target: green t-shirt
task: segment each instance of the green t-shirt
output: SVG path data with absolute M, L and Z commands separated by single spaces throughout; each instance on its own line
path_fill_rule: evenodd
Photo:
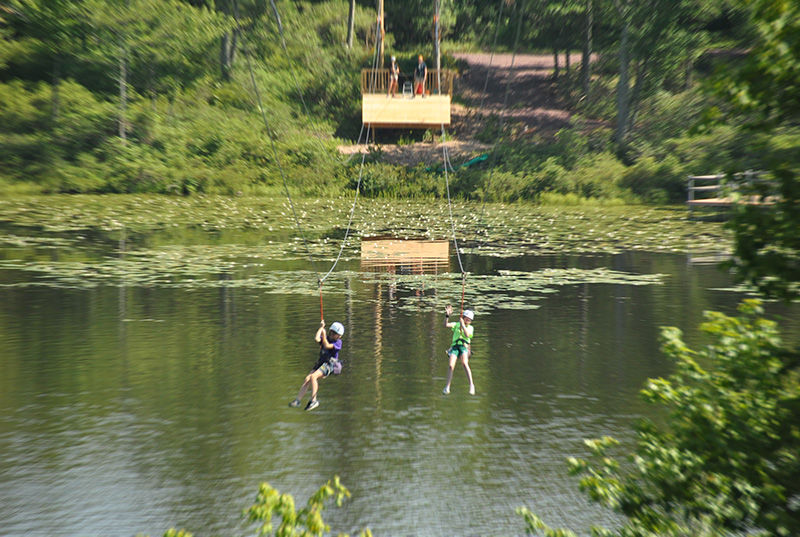
M 462 344 L 469 345 L 471 340 L 474 334 L 474 327 L 471 325 L 467 326 L 467 334 L 463 333 L 460 322 L 456 322 L 453 328 L 453 336 L 451 346 L 458 344 Z

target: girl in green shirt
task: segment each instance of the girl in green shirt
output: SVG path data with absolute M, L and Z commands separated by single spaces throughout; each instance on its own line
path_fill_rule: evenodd
M 447 304 L 446 311 L 445 326 L 453 330 L 453 335 L 451 347 L 447 352 L 449 360 L 446 385 L 442 392 L 445 394 L 450 394 L 450 386 L 456 361 L 459 355 L 469 381 L 469 391 L 470 395 L 475 395 L 475 390 L 471 370 L 468 363 L 470 352 L 470 343 L 474 333 L 474 327 L 471 325 L 474 318 L 474 313 L 470 310 L 465 310 L 460 318 L 458 322 L 449 322 L 449 318 L 452 313 L 452 307 Z

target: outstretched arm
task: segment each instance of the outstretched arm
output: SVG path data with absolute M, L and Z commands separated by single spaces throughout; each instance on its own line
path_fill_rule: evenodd
M 445 309 L 445 325 L 447 328 L 451 328 L 457 324 L 453 322 L 449 322 L 449 318 L 452 313 L 452 307 L 448 304 Z

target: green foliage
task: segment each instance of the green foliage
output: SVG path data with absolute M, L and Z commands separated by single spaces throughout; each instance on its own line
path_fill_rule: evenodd
M 234 29 L 234 20 L 223 4 L 214 12 L 197 2 L 137 0 L 118 6 L 97 0 L 15 0 L 8 21 L 9 47 L 4 47 L 0 88 L 0 168 L 4 190 L 16 190 L 21 182 L 31 182 L 34 191 L 65 192 L 125 192 L 257 194 L 269 191 L 281 182 L 279 164 L 292 187 L 308 193 L 329 187 L 339 159 L 331 132 L 358 133 L 358 75 L 365 49 L 347 50 L 327 39 L 340 39 L 338 25 L 346 15 L 346 2 L 281 4 L 289 57 L 283 53 L 276 30 L 263 23 L 265 5 L 242 1 L 242 28 L 229 81 L 220 76 L 220 40 Z M 244 55 L 250 57 L 275 144 L 276 156 L 260 115 Z M 357 31 L 363 33 L 372 20 L 364 9 L 358 9 Z M 127 100 L 119 100 L 119 82 L 127 88 Z M 122 119 L 127 126 L 124 140 L 118 137 Z M 307 104 L 300 103 L 295 77 Z
M 743 191 L 742 195 L 753 195 L 762 200 L 773 200 L 770 206 L 762 207 L 750 204 L 739 204 L 728 226 L 735 232 L 735 258 L 730 262 L 739 280 L 754 286 L 767 296 L 792 300 L 800 296 L 800 235 L 797 231 L 800 220 L 800 175 L 797 168 L 784 164 L 773 165 L 773 179 L 771 183 L 756 183 Z
M 753 20 L 760 36 L 739 72 L 730 73 L 719 84 L 718 91 L 727 94 L 735 106 L 735 112 L 753 114 L 754 119 L 747 124 L 748 129 L 759 129 L 767 138 L 777 133 L 782 138 L 761 156 L 758 168 L 770 171 L 771 183 L 756 183 L 739 193 L 772 204 L 768 208 L 742 204 L 737 207 L 730 225 L 735 234 L 735 258 L 732 264 L 739 280 L 753 285 L 765 294 L 790 300 L 800 296 L 800 241 L 797 230 L 800 225 L 800 158 L 797 151 L 797 136 L 786 137 L 786 128 L 795 135 L 797 122 L 800 117 L 800 8 L 796 2 L 762 0 L 753 2 Z
M 286 52 L 268 2 L 241 0 L 240 31 L 236 31 L 231 2 L 134 0 L 118 5 L 100 0 L 9 0 L 0 42 L 0 121 L 6 128 L 0 135 L 0 171 L 6 188 L 25 182 L 49 192 L 129 192 L 255 194 L 271 191 L 283 182 L 278 163 L 292 188 L 308 194 L 355 188 L 354 169 L 340 165 L 334 136 L 356 138 L 361 131 L 358 71 L 370 63 L 375 17 L 373 6 L 361 3 L 356 8 L 354 49 L 344 48 L 349 0 L 279 1 Z M 476 137 L 491 144 L 499 140 L 495 169 L 464 170 L 452 175 L 452 192 L 455 197 L 518 200 L 574 204 L 596 199 L 676 203 L 682 196 L 681 175 L 752 166 L 765 142 L 724 126 L 692 136 L 685 135 L 710 99 L 692 88 L 685 74 L 717 25 L 732 35 L 749 35 L 737 5 L 722 9 L 716 0 L 644 3 L 621 2 L 622 12 L 608 2 L 594 2 L 595 44 L 602 55 L 595 64 L 591 93 L 585 97 L 576 71 L 559 77 L 558 90 L 586 116 L 552 137 L 531 136 L 517 123 L 507 121 L 501 129 L 499 115 L 488 117 Z M 581 1 L 532 3 L 466 0 L 444 3 L 441 21 L 445 37 L 475 47 L 492 44 L 497 29 L 499 50 L 513 46 L 518 21 L 524 29 L 519 50 L 539 47 L 575 50 L 581 46 L 586 3 Z M 388 42 L 405 72 L 411 70 L 417 53 L 427 54 L 433 12 L 431 3 L 417 1 L 387 5 Z M 634 21 L 630 47 L 637 85 L 633 134 L 625 152 L 612 155 L 609 122 L 616 112 L 618 28 L 623 20 Z M 367 169 L 365 194 L 376 196 L 440 196 L 444 189 L 437 177 L 420 169 L 386 166 Z M 788 13 L 777 17 L 765 14 L 761 34 L 779 45 L 794 36 Z M 274 142 L 277 158 L 261 118 L 245 59 L 250 58 Z M 220 56 L 232 39 L 236 44 L 226 67 Z M 770 59 L 789 61 L 776 47 L 764 49 Z M 118 137 L 120 121 L 127 125 L 125 142 Z M 120 98 L 120 82 L 127 90 L 127 102 Z M 454 60 L 445 53 L 444 65 L 455 66 Z M 754 86 L 749 94 L 764 94 Z
M 341 506 L 345 498 L 349 498 L 350 492 L 340 483 L 339 476 L 335 476 L 324 485 L 310 498 L 306 507 L 296 510 L 294 498 L 288 494 L 283 494 L 266 483 L 260 485 L 255 504 L 243 513 L 249 521 L 259 524 L 258 534 L 263 535 L 269 534 L 278 537 L 308 537 L 321 536 L 331 529 L 323 520 L 322 513 L 326 502 L 333 500 L 337 506 Z M 371 537 L 371 532 L 367 528 L 360 534 L 364 537 Z M 278 528 L 274 528 L 274 518 L 279 518 Z
M 444 179 L 426 170 L 424 165 L 420 164 L 412 168 L 384 163 L 366 163 L 363 170 L 361 190 L 362 194 L 368 197 L 406 197 L 410 198 L 440 196 L 445 195 Z M 355 190 L 358 180 L 360 161 L 350 166 L 347 172 L 349 179 L 347 188 Z
M 641 394 L 648 401 L 669 408 L 665 426 L 660 428 L 648 420 L 637 425 L 637 448 L 631 455 L 632 466 L 623 467 L 607 453 L 617 442 L 609 438 L 587 441 L 594 462 L 570 459 L 571 473 L 582 475 L 581 488 L 589 497 L 626 517 L 618 530 L 594 529 L 596 535 L 615 535 L 627 537 L 749 534 L 787 536 L 800 534 L 800 518 L 795 505 L 800 491 L 800 384 L 798 355 L 783 350 L 775 323 L 759 317 L 763 313 L 758 300 L 742 302 L 738 318 L 710 311 L 702 328 L 712 342 L 697 352 L 686 346 L 678 329 L 669 327 L 662 330 L 663 351 L 676 362 L 676 372 L 668 379 L 651 379 Z M 524 516 L 530 532 L 545 528 L 537 518 Z
M 685 179 L 687 174 L 676 157 L 669 156 L 659 162 L 651 157 L 644 157 L 633 165 L 625 169 L 621 176 L 620 186 L 629 190 L 645 201 L 656 204 L 674 203 L 684 201 L 686 196 Z
M 257 535 L 272 535 L 276 537 L 320 537 L 331 530 L 321 516 L 327 502 L 332 501 L 340 508 L 345 499 L 350 497 L 350 493 L 341 483 L 339 477 L 335 476 L 310 497 L 306 507 L 296 509 L 294 497 L 289 494 L 281 493 L 267 483 L 261 483 L 254 504 L 243 512 L 247 520 L 258 525 Z M 166 531 L 162 537 L 192 537 L 192 534 L 184 529 L 178 530 L 173 528 Z M 362 537 L 372 537 L 371 531 L 367 527 L 358 535 Z M 277 529 L 273 520 L 278 519 Z M 347 537 L 347 534 L 338 534 L 342 537 Z

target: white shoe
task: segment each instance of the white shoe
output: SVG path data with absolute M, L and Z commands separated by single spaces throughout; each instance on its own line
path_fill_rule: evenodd
M 469 394 L 471 395 L 475 395 L 475 389 L 474 385 L 470 385 L 469 390 Z
M 450 390 L 449 386 L 447 386 L 443 389 L 442 393 L 445 395 L 449 395 L 450 394 Z

